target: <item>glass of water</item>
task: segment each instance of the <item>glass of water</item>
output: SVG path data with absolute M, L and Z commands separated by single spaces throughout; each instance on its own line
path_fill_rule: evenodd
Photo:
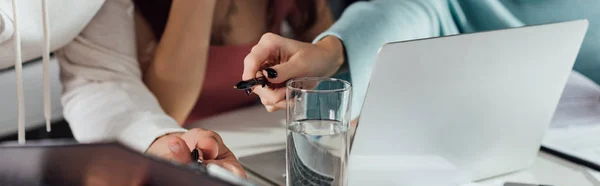
M 288 186 L 347 185 L 347 165 L 349 150 L 349 127 L 351 103 L 351 84 L 346 81 L 332 78 L 314 77 L 291 79 L 287 84 L 286 98 L 287 102 L 287 117 L 286 170 L 286 182 Z

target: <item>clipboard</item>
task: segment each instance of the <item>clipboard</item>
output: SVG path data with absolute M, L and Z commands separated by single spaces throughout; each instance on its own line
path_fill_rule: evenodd
M 42 186 L 65 185 L 125 185 L 177 185 L 230 186 L 241 185 L 210 175 L 205 167 L 194 166 L 194 168 L 141 154 L 119 143 L 80 144 L 70 143 L 44 144 L 0 146 L 0 185 L 37 185 Z

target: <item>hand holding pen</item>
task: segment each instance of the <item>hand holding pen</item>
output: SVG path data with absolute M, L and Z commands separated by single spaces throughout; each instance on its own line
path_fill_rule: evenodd
M 246 177 L 244 169 L 241 166 L 234 155 L 223 142 L 219 135 L 212 131 L 199 128 L 189 129 L 187 132 L 177 132 L 166 135 L 159 138 L 151 144 L 146 153 L 165 159 L 182 164 L 190 164 L 199 165 L 200 161 L 202 166 L 210 164 L 219 166 L 241 177 Z
M 315 44 L 301 42 L 279 36 L 271 33 L 268 33 L 262 36 L 257 46 L 256 44 L 244 60 L 244 70 L 242 80 L 235 88 L 245 88 L 252 87 L 249 89 L 242 89 L 248 92 L 252 92 L 258 95 L 268 111 L 271 112 L 285 108 L 286 104 L 285 97 L 286 89 L 284 83 L 293 78 L 306 77 L 315 77 L 332 76 L 338 71 L 344 62 L 344 49 L 340 40 L 333 36 L 329 36 L 324 38 Z M 271 85 L 279 85 L 278 88 Z M 261 86 L 266 82 L 266 86 Z
M 255 86 L 259 85 L 264 88 L 268 84 L 270 84 L 267 79 L 263 76 L 259 77 L 244 81 L 241 81 L 235 85 L 234 84 L 234 89 L 243 90 L 245 90 L 246 94 L 249 95 L 252 93 L 252 88 Z

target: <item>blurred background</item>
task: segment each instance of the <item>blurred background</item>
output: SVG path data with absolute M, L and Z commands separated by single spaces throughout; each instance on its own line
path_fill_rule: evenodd
M 59 68 L 58 63 L 54 57 L 52 57 L 50 70 L 52 73 L 51 77 L 52 113 L 52 132 L 46 132 L 46 128 L 44 124 L 42 81 L 42 60 L 40 55 L 38 58 L 23 63 L 23 76 L 25 96 L 26 114 L 25 118 L 27 131 L 26 136 L 27 140 L 48 139 L 72 139 L 73 135 L 67 122 L 62 116 L 62 108 L 60 100 L 62 89 L 59 79 Z M 14 68 L 11 64 L 0 65 L 0 143 L 8 141 L 17 141 L 17 104 L 16 85 L 15 80 L 16 76 Z M 335 19 L 339 18 L 346 7 L 355 2 L 364 0 L 328 0 L 328 4 Z

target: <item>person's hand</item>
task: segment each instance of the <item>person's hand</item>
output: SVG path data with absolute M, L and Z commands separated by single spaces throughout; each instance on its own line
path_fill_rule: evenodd
M 285 98 L 286 87 L 281 85 L 292 78 L 305 77 L 315 77 L 330 76 L 334 75 L 344 62 L 344 52 L 342 43 L 338 38 L 331 36 L 326 37 L 317 43 L 313 44 L 301 42 L 279 36 L 271 33 L 267 33 L 262 36 L 258 44 L 253 47 L 251 51 L 246 57 L 244 61 L 244 68 L 242 80 L 249 80 L 263 75 L 267 76 L 268 81 L 278 86 L 264 86 L 266 87 L 256 86 L 252 88 L 252 92 L 258 95 L 268 111 L 272 112 L 286 107 Z
M 199 150 L 201 160 L 202 158 L 204 164 L 216 164 L 226 169 L 239 176 L 246 178 L 245 172 L 237 160 L 234 154 L 225 146 L 221 137 L 217 134 L 215 132 L 199 128 L 194 128 L 185 133 L 174 133 L 163 136 L 157 139 L 148 149 L 146 153 L 179 163 L 186 164 L 196 160 L 191 160 L 191 153 L 193 149 L 198 148 Z

